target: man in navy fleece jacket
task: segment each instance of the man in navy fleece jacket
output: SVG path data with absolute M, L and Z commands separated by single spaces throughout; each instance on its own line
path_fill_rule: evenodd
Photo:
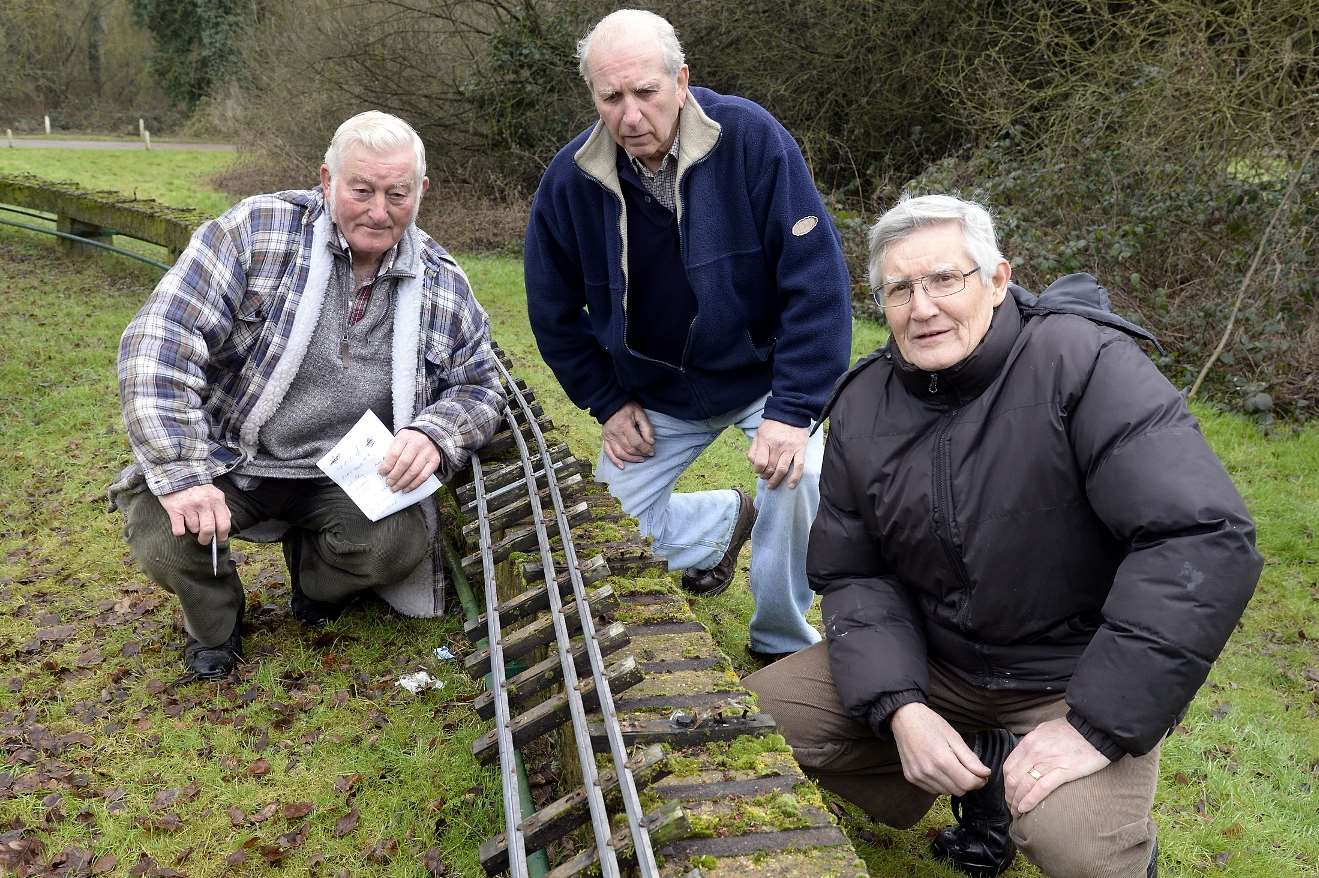
M 752 544 L 751 587 L 757 605 L 749 630 L 752 655 L 764 661 L 810 646 L 820 636 L 804 619 L 813 596 L 805 580 L 806 541 L 816 509 L 823 437 L 808 435 L 834 381 L 846 369 L 850 347 L 849 281 L 838 237 L 794 139 L 766 110 L 747 100 L 689 86 L 683 51 L 670 23 L 648 11 L 620 10 L 601 20 L 578 45 L 579 66 L 600 118 L 556 155 L 538 187 L 526 236 L 525 271 L 530 319 L 541 353 L 572 400 L 604 425 L 597 476 L 622 503 L 693 594 L 718 594 L 731 582 L 738 552 L 749 535 Z M 674 484 L 689 464 L 728 426 L 742 430 L 751 441 L 747 457 L 759 478 L 755 503 L 738 489 L 673 494 Z

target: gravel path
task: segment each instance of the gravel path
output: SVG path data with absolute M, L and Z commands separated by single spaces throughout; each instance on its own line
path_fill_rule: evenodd
M 11 141 L 14 148 L 55 148 L 97 150 L 144 150 L 144 146 L 140 140 L 87 140 L 16 137 Z M 183 151 L 234 152 L 238 148 L 232 144 L 221 144 L 156 141 L 152 141 L 151 150 Z M 7 142 L 0 142 L 0 148 L 11 145 Z

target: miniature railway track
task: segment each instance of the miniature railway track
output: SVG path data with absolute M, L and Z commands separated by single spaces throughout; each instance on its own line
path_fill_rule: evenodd
M 849 875 L 864 875 L 864 869 L 823 809 L 805 807 L 783 826 L 745 827 L 738 831 L 711 831 L 717 808 L 752 797 L 793 796 L 805 779 L 773 733 L 773 719 L 757 712 L 706 632 L 613 499 L 589 478 L 589 467 L 545 437 L 550 425 L 525 383 L 513 377 L 505 354 L 497 352 L 507 400 L 504 429 L 471 460 L 470 480 L 452 489 L 467 555 L 450 561 L 456 575 L 483 586 L 485 612 L 467 619 L 466 634 L 478 644 L 464 659 L 469 674 L 486 679 L 487 690 L 473 705 L 494 727 L 472 745 L 478 761 L 499 764 L 506 830 L 481 846 L 480 859 L 487 873 L 560 878 L 581 875 L 696 876 L 718 858 L 814 856 L 800 874 L 818 874 L 820 848 Z M 543 738 L 560 754 L 559 798 L 534 809 L 518 772 L 520 751 Z M 778 743 L 775 760 L 740 774 L 720 765 L 702 749 L 735 739 Z M 674 753 L 682 753 L 687 776 L 675 777 Z M 793 862 L 783 861 L 772 874 L 799 874 Z M 692 775 L 691 765 L 722 771 Z M 747 867 L 732 874 L 756 874 L 762 869 Z
M 496 452 L 514 445 L 518 462 L 487 471 L 480 454 L 472 456 L 469 510 L 476 516 L 465 532 L 477 531 L 486 613 L 468 627 L 471 634 L 483 620 L 488 646 L 467 658 L 467 669 L 477 675 L 488 673 L 489 689 L 479 708 L 495 720 L 494 732 L 475 742 L 476 755 L 483 760 L 498 756 L 503 793 L 506 831 L 485 860 L 488 871 L 506 870 L 516 878 L 529 875 L 528 853 L 589 821 L 595 848 L 556 867 L 550 874 L 564 878 L 594 867 L 607 878 L 619 878 L 623 866 L 633 864 L 643 878 L 660 876 L 639 795 L 637 773 L 652 779 L 658 754 L 630 762 L 612 694 L 638 682 L 642 676 L 632 658 L 606 666 L 606 656 L 628 643 L 620 625 L 596 626 L 611 617 L 618 604 L 608 587 L 588 592 L 588 585 L 609 572 L 600 556 L 579 565 L 570 528 L 584 517 L 585 505 L 568 506 L 563 489 L 582 483 L 577 464 L 562 446 L 550 448 L 538 419 L 542 413 L 531 401 L 533 394 L 498 364 L 511 407 L 505 408 L 505 423 L 512 427 L 492 444 Z M 570 723 L 582 784 L 580 792 L 567 798 L 581 800 L 587 807 L 561 800 L 523 820 L 515 763 L 517 749 L 561 726 L 565 712 Z M 518 549 L 537 551 L 543 584 L 507 602 L 499 599 L 496 563 Z M 549 648 L 550 656 L 511 678 L 508 660 Z M 602 732 L 610 768 L 597 767 L 596 749 Z M 626 816 L 626 829 L 613 832 L 610 807 Z M 532 697 L 555 685 L 560 693 L 527 707 Z M 515 532 L 496 542 L 492 535 L 492 524 Z M 592 725 L 587 711 L 598 711 L 600 720 Z M 546 616 L 528 625 L 524 620 L 538 613 Z M 505 631 L 505 624 L 521 624 L 515 631 Z

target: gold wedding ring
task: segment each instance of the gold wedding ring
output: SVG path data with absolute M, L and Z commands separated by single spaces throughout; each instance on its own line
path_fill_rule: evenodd
M 1042 778 L 1042 774 L 1037 767 L 1032 766 L 1027 772 L 1027 774 L 1037 781 Z

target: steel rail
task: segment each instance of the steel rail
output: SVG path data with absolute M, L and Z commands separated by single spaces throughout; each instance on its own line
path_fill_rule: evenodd
M 57 215 L 48 213 L 38 212 L 21 208 L 0 204 L 0 210 L 47 221 L 53 222 L 57 220 Z
M 0 219 L 0 225 L 5 225 L 54 236 L 108 251 L 140 261 L 158 268 L 167 272 L 171 266 L 127 250 L 86 238 L 52 229 L 43 228 L 29 224 L 4 219 Z
M 620 878 L 620 868 L 611 840 L 612 834 L 590 737 L 590 732 L 571 649 L 571 639 L 564 616 L 565 610 L 557 588 L 551 586 L 556 580 L 554 559 L 533 473 L 529 449 L 520 429 L 515 426 L 510 431 L 518 447 L 528 486 L 528 495 L 531 502 L 531 516 L 537 536 L 546 583 L 552 622 L 555 631 L 563 683 L 573 727 L 576 748 L 603 878 Z M 565 525 L 561 498 L 556 490 L 551 493 L 563 545 L 568 550 L 572 547 L 571 533 Z M 583 629 L 583 639 L 595 673 L 601 662 L 592 624 L 589 629 Z M 578 608 L 589 624 L 590 612 L 583 589 L 577 593 Z M 496 364 L 510 389 L 525 403 L 506 369 L 496 358 Z M 506 420 L 511 424 L 515 424 L 512 411 L 505 405 Z M 597 695 L 604 696 L 609 690 L 601 690 L 597 681 Z M 544 470 L 552 478 L 552 464 Z M 542 460 L 547 450 L 542 447 Z
M 471 462 L 480 531 L 480 548 L 483 569 L 491 674 L 493 686 L 501 777 L 504 793 L 504 811 L 510 876 L 514 878 L 527 878 L 528 868 L 523 830 L 519 787 L 516 776 L 516 756 L 510 728 L 511 721 L 503 652 L 503 641 L 498 612 L 499 598 L 497 591 L 482 468 L 478 455 L 473 454 Z
M 441 531 L 439 535 L 442 547 L 466 621 L 471 622 L 478 620 L 482 613 L 460 561 L 461 555 L 445 532 Z M 523 820 L 535 813 L 534 800 L 531 793 L 525 765 L 520 753 L 515 753 L 514 763 L 516 768 L 520 813 Z M 550 870 L 547 856 L 544 850 L 528 854 L 528 878 L 543 878 Z M 483 678 L 487 691 L 493 695 L 495 686 L 492 673 L 487 673 Z M 475 645 L 479 648 L 489 647 L 489 639 L 480 639 Z
M 658 878 L 659 872 L 648 831 L 643 822 L 643 815 L 634 777 L 628 765 L 627 755 L 586 594 L 557 479 L 552 466 L 545 466 L 545 473 L 564 553 L 564 561 L 572 584 L 603 723 L 619 783 L 619 791 L 626 813 L 640 875 L 644 878 Z M 548 460 L 549 450 L 543 433 L 530 411 L 526 398 L 502 363 L 496 360 L 497 366 L 525 414 L 543 460 Z M 555 582 L 552 559 L 546 551 L 542 551 L 546 584 Z M 530 492 L 538 529 L 542 527 L 538 491 Z M 526 467 L 530 456 L 519 431 L 514 430 L 515 435 Z M 565 665 L 565 672 L 576 672 L 570 657 L 565 658 L 561 646 L 561 657 Z M 558 589 L 552 587 L 547 589 L 553 603 L 558 604 Z M 556 622 L 562 615 L 562 608 L 555 606 Z M 605 858 L 601 848 L 602 867 Z

